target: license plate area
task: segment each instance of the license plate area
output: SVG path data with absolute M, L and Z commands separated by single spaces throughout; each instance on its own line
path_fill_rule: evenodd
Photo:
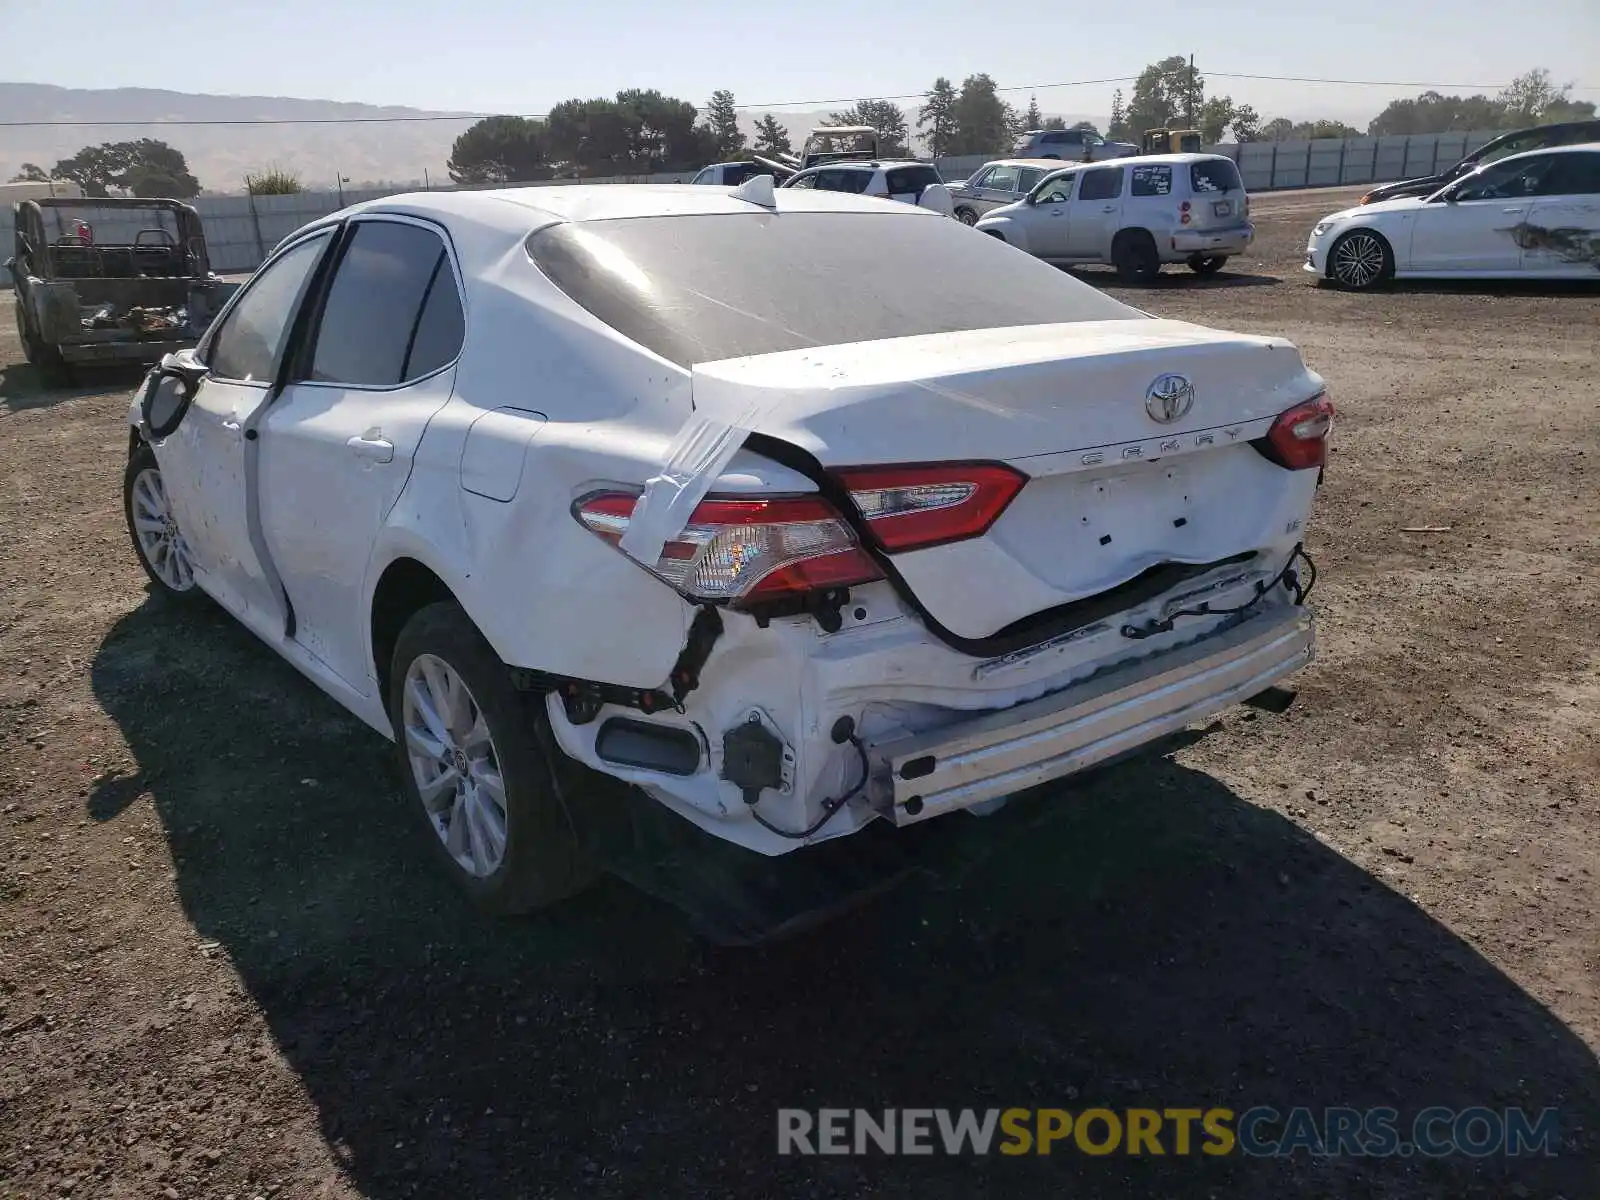
M 1213 211 L 1215 216 L 1220 217 L 1226 217 L 1232 215 L 1232 205 L 1231 201 L 1218 201 L 1212 203 Z

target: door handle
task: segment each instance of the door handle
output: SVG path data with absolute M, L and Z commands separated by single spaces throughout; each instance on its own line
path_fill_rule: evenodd
M 222 428 L 231 432 L 238 432 L 241 428 L 240 422 L 229 418 L 224 418 L 221 422 Z
M 1064 210 L 1057 208 L 1052 210 L 1051 215 L 1057 217 L 1064 215 Z
M 378 435 L 376 431 L 370 431 L 366 434 L 355 436 L 347 440 L 346 446 L 360 458 L 382 463 L 387 463 L 393 460 L 394 447 L 392 442 Z
M 1117 210 L 1115 206 L 1104 206 L 1102 211 L 1108 214 L 1113 213 Z
M 1508 207 L 1501 210 L 1505 213 L 1514 215 L 1522 213 L 1524 210 L 1524 206 L 1519 206 L 1515 207 Z

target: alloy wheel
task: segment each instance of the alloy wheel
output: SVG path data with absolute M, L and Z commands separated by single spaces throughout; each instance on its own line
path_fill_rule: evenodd
M 1382 243 L 1372 234 L 1359 232 L 1348 235 L 1335 247 L 1332 266 L 1334 277 L 1342 284 L 1357 289 L 1369 288 L 1381 278 L 1385 265 L 1385 252 Z
M 162 583 L 175 592 L 187 592 L 195 586 L 192 561 L 188 547 L 172 513 L 159 469 L 149 468 L 137 473 L 132 486 L 132 516 L 135 537 L 141 554 Z
M 487 878 L 499 868 L 505 856 L 508 830 L 506 791 L 498 754 L 482 711 L 462 677 L 447 661 L 432 654 L 422 654 L 412 661 L 406 673 L 402 703 L 402 724 L 408 763 L 431 826 L 456 864 L 475 878 Z

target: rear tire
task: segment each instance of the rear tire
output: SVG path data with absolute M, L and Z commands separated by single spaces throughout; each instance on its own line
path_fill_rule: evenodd
M 1161 267 L 1160 257 L 1154 240 L 1148 232 L 1143 230 L 1127 230 L 1118 234 L 1113 243 L 1112 254 L 1113 264 L 1122 282 L 1142 284 L 1150 282 L 1159 274 Z
M 1339 286 L 1348 290 L 1371 290 L 1387 282 L 1394 274 L 1394 259 L 1392 249 L 1386 239 L 1375 231 L 1368 229 L 1356 229 L 1344 235 L 1330 249 L 1328 263 L 1328 276 Z
M 390 668 L 388 706 L 403 789 L 434 853 L 458 886 L 483 910 L 503 914 L 523 913 L 557 903 L 591 884 L 599 874 L 577 842 L 558 792 L 546 748 L 556 752 L 541 699 L 514 689 L 508 669 L 462 609 L 451 601 L 424 606 L 408 620 L 398 637 Z
M 171 511 L 159 465 L 151 446 L 141 442 L 131 455 L 125 469 L 123 487 L 125 520 L 138 561 L 160 596 L 169 601 L 188 606 L 203 604 L 208 598 L 195 582 L 189 549 Z
M 978 217 L 976 212 L 972 209 L 968 207 L 960 207 L 955 210 L 955 216 L 961 223 L 970 227 L 976 224 Z
M 72 369 L 66 362 L 58 347 L 46 343 L 32 328 L 20 297 L 15 302 L 15 317 L 18 334 L 26 361 L 36 368 L 44 385 L 48 387 L 70 387 L 74 381 Z
M 1213 275 L 1220 271 L 1228 260 L 1227 255 L 1208 256 L 1197 254 L 1192 256 L 1186 261 L 1189 268 L 1197 274 L 1202 276 Z

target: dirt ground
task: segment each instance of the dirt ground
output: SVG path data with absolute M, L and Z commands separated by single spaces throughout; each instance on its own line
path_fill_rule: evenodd
M 386 746 L 218 612 L 184 615 L 149 599 L 119 509 L 127 376 L 44 393 L 9 332 L 0 338 L 0 1197 L 133 1197 L 1020 1196 L 1591 1198 L 1600 1179 L 1600 651 L 1599 290 L 1416 286 L 1365 297 L 1314 289 L 1298 269 L 1307 228 L 1339 197 L 1297 194 L 1257 199 L 1258 245 L 1211 282 L 1174 269 L 1152 288 L 1124 291 L 1098 271 L 1083 276 L 1156 313 L 1293 338 L 1329 383 L 1340 421 L 1308 548 L 1319 563 L 1320 654 L 1286 715 L 1232 710 L 1179 748 L 1022 801 L 995 818 L 948 817 L 949 829 L 988 848 L 966 871 L 913 882 L 817 931 L 755 951 L 707 948 L 675 910 L 615 881 L 548 916 L 498 923 L 473 914 L 438 876 L 398 801 Z M 1562 1140 L 1556 1157 L 1271 1159 L 1188 1157 L 778 1158 L 776 1108 L 1085 1106 L 1559 1108 Z

